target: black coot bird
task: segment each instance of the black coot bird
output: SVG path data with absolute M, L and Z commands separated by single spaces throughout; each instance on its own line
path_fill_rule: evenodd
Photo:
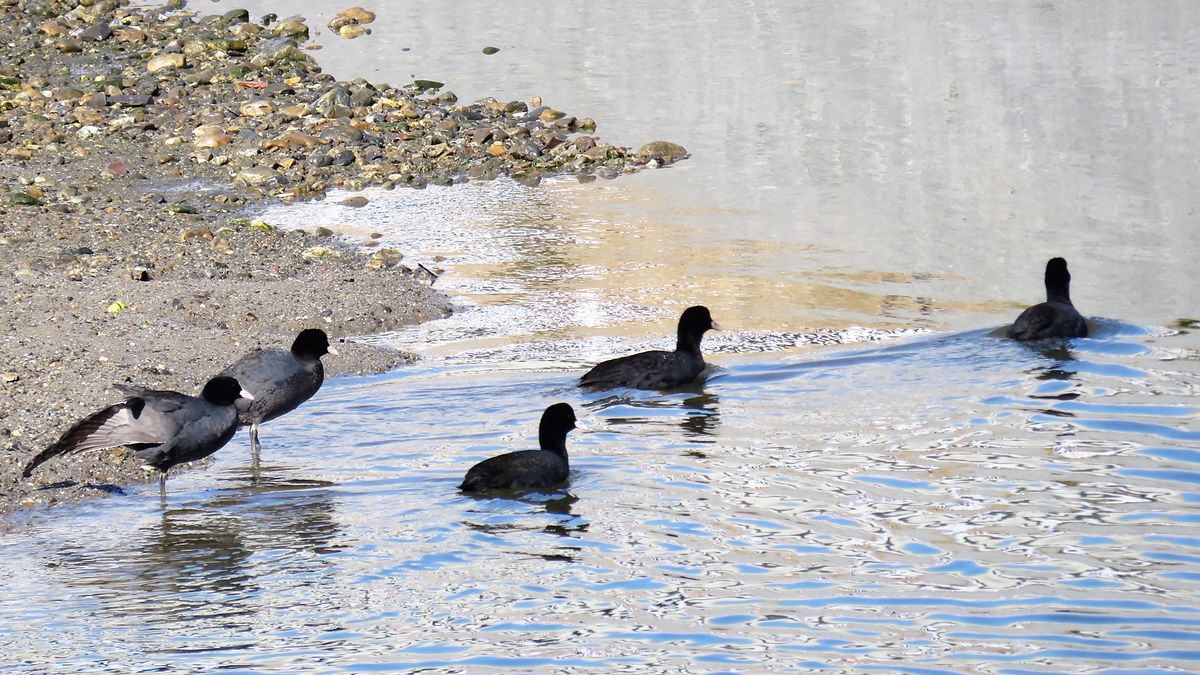
M 64 433 L 58 441 L 34 457 L 24 469 L 23 475 L 28 478 L 39 465 L 58 455 L 127 445 L 145 463 L 159 471 L 160 493 L 165 499 L 165 483 L 168 470 L 175 465 L 205 458 L 224 446 L 235 434 L 238 426 L 237 411 L 233 403 L 239 399 L 254 400 L 235 378 L 219 376 L 207 381 L 199 398 L 172 391 L 161 391 L 120 384 L 113 385 L 125 397 L 123 401 L 103 409 L 78 422 Z
M 665 389 L 688 383 L 697 378 L 704 369 L 705 364 L 700 348 L 702 337 L 709 330 L 719 330 L 719 325 L 712 320 L 709 310 L 703 306 L 694 306 L 685 310 L 679 319 L 676 351 L 649 351 L 605 361 L 597 365 L 581 377 L 580 385 L 605 388 L 622 386 L 643 389 Z
M 321 356 L 328 354 L 337 355 L 337 351 L 329 345 L 326 333 L 319 329 L 307 329 L 300 332 L 289 350 L 269 349 L 247 354 L 219 374 L 225 376 L 234 377 L 256 395 L 248 406 L 239 405 L 239 420 L 242 425 L 249 424 L 253 466 L 258 466 L 260 448 L 258 429 L 260 424 L 288 413 L 313 396 L 323 384 L 324 374 Z
M 475 465 L 469 469 L 458 489 L 471 492 L 493 489 L 515 489 L 549 487 L 566 481 L 569 471 L 568 457 L 565 443 L 567 434 L 578 426 L 572 406 L 566 403 L 557 403 L 547 408 L 542 416 L 539 427 L 539 450 L 518 451 L 490 458 Z
M 1074 307 L 1069 295 L 1070 276 L 1066 261 L 1059 256 L 1048 260 L 1045 271 L 1045 284 L 1047 301 L 1030 307 L 1024 310 L 1008 330 L 1007 336 L 1015 340 L 1024 341 L 1054 338 L 1086 337 L 1088 333 L 1086 321 Z

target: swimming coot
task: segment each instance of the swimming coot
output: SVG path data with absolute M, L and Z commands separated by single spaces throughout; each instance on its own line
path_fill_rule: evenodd
M 558 485 L 567 479 L 569 471 L 568 457 L 565 443 L 567 434 L 577 427 L 575 413 L 568 403 L 557 403 L 547 408 L 542 416 L 539 427 L 539 449 L 514 452 L 490 458 L 471 467 L 459 487 L 460 490 L 471 492 L 497 488 L 506 489 L 537 488 Z
M 175 465 L 198 460 L 211 455 L 227 443 L 235 434 L 238 424 L 234 402 L 240 398 L 253 401 L 253 397 L 234 378 L 219 376 L 207 381 L 199 398 L 172 391 L 161 391 L 120 384 L 113 386 L 125 396 L 123 401 L 103 409 L 81 420 L 65 432 L 58 441 L 34 457 L 24 469 L 23 475 L 28 478 L 39 465 L 58 455 L 127 445 L 145 463 L 159 471 L 160 491 L 165 498 L 165 483 L 168 470 Z
M 664 389 L 688 383 L 697 378 L 704 369 L 705 364 L 700 348 L 702 337 L 709 330 L 719 330 L 718 324 L 712 320 L 709 310 L 703 306 L 693 306 L 684 311 L 679 320 L 676 351 L 649 351 L 605 361 L 597 365 L 581 377 L 580 386 L 604 388 L 622 386 L 643 389 Z
M 1066 261 L 1059 256 L 1048 260 L 1045 271 L 1045 284 L 1047 301 L 1030 307 L 1024 310 L 1008 330 L 1007 337 L 1022 341 L 1057 338 L 1085 337 L 1088 333 L 1087 323 L 1073 305 L 1069 295 L 1070 276 Z
M 307 329 L 300 332 L 289 350 L 270 349 L 249 353 L 222 371 L 221 375 L 235 378 L 256 395 L 248 406 L 239 405 L 239 421 L 244 425 L 249 424 L 253 464 L 258 464 L 260 445 L 257 430 L 260 424 L 288 413 L 313 396 L 323 384 L 324 372 L 320 357 L 327 354 L 337 355 L 337 351 L 329 345 L 326 333 L 319 329 Z

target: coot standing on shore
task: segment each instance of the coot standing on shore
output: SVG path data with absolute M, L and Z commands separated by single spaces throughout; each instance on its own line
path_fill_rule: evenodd
M 329 345 L 327 334 L 319 329 L 305 329 L 297 336 L 290 349 L 268 349 L 250 353 L 225 369 L 219 374 L 235 378 L 256 395 L 255 399 L 246 406 L 239 406 L 239 419 L 242 425 L 249 425 L 252 454 L 252 467 L 257 468 L 259 463 L 260 445 L 258 434 L 259 425 L 288 413 L 313 396 L 323 384 L 324 372 L 321 357 L 326 354 L 337 355 L 337 351 Z
M 234 378 L 219 376 L 208 381 L 198 398 L 177 392 L 154 390 L 123 384 L 113 385 L 126 397 L 121 402 L 102 409 L 78 422 L 65 432 L 58 441 L 38 454 L 25 467 L 23 475 L 28 478 L 39 465 L 58 455 L 127 445 L 142 461 L 159 471 L 160 497 L 165 500 L 167 471 L 175 465 L 205 458 L 224 446 L 234 435 L 238 426 L 238 413 L 233 404 L 239 399 L 251 401 L 255 398 Z

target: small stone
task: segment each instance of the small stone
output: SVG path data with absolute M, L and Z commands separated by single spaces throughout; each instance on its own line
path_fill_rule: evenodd
M 350 95 L 346 87 L 338 85 L 334 87 L 317 99 L 313 106 L 313 110 L 324 117 L 330 119 L 348 117 L 352 115 Z
M 357 195 L 344 200 L 340 202 L 341 205 L 356 208 L 364 207 L 370 202 L 365 196 Z
M 169 53 L 165 54 L 160 54 L 149 59 L 146 68 L 148 72 L 153 74 L 166 69 L 178 69 L 183 67 L 186 62 L 183 54 L 175 53 Z
M 259 117 L 267 115 L 274 112 L 274 106 L 268 101 L 250 101 L 241 105 L 239 109 L 240 114 L 247 117 Z
M 546 108 L 540 112 L 539 118 L 544 122 L 551 122 L 564 117 L 566 113 L 550 108 Z
M 235 177 L 235 181 L 251 186 L 261 186 L 271 184 L 276 184 L 282 182 L 282 175 L 273 169 L 266 167 L 248 167 L 238 172 Z
M 9 203 L 13 205 L 24 206 L 41 206 L 43 202 L 32 196 L 23 192 L 15 192 L 10 194 L 9 199 Z
M 305 250 L 301 253 L 301 257 L 308 259 L 330 256 L 337 257 L 338 255 L 335 251 L 327 247 L 320 246 L 316 246 Z
M 498 141 L 493 143 L 487 148 L 487 152 L 491 155 L 499 157 L 504 156 L 507 152 L 504 146 L 501 142 Z
M 373 22 L 376 18 L 374 13 L 360 7 L 351 7 L 337 13 L 334 18 L 329 21 L 328 26 L 330 30 L 341 33 L 341 29 L 350 26 L 356 26 L 359 24 L 367 24 Z
M 309 35 L 309 28 L 305 23 L 305 19 L 301 17 L 290 17 L 276 24 L 275 29 L 276 34 L 285 37 L 295 38 L 302 41 L 308 39 Z
M 639 158 L 646 159 L 661 159 L 669 162 L 686 157 L 688 153 L 685 148 L 677 144 L 666 141 L 655 141 L 645 144 L 638 149 L 636 154 Z
M 2 378 L 5 383 L 13 383 L 19 381 L 20 377 L 18 373 L 9 371 L 4 373 L 3 374 Z
M 501 50 L 497 47 L 491 46 L 486 46 L 482 48 L 482 53 L 486 55 L 492 55 Z
M 381 248 L 373 254 L 371 258 L 366 264 L 366 269 L 376 270 L 387 269 L 395 267 L 402 261 L 403 256 L 400 252 L 390 248 Z
M 203 125 L 193 130 L 194 139 L 194 143 L 197 147 L 206 148 L 222 147 L 232 142 L 233 137 L 226 133 L 220 126 L 214 125 Z
M 354 39 L 365 34 L 366 30 L 360 26 L 355 24 L 341 26 L 337 31 L 339 36 L 345 39 Z
M 572 141 L 572 143 L 578 152 L 585 152 L 597 146 L 596 138 L 589 136 L 580 136 Z
M 444 83 L 436 81 L 424 79 L 418 79 L 413 81 L 413 85 L 422 91 L 439 89 L 444 86 Z
M 52 19 L 45 21 L 39 25 L 40 30 L 45 34 L 50 36 L 59 37 L 69 34 L 69 29 L 56 19 Z
M 108 105 L 112 105 L 119 104 L 128 107 L 145 107 L 150 101 L 152 96 L 144 94 L 119 94 L 106 97 Z
M 322 226 L 318 226 L 314 232 L 316 236 L 321 237 L 328 237 L 333 235 L 334 231 L 326 227 Z
M 339 12 L 339 16 L 344 16 L 355 21 L 356 23 L 365 24 L 372 23 L 376 17 L 375 13 L 361 7 L 355 6 Z
M 128 27 L 118 27 L 113 31 L 118 41 L 129 43 L 140 43 L 146 39 L 146 33 L 140 29 Z
M 211 240 L 215 237 L 209 228 L 200 228 L 189 228 L 181 232 L 180 239 L 185 242 L 195 238 L 201 238 Z
M 279 110 L 280 113 L 286 116 L 293 118 L 303 117 L 309 113 L 311 109 L 309 105 L 302 103 L 287 106 Z
M 112 36 L 113 31 L 110 25 L 106 23 L 96 23 L 80 32 L 79 36 L 81 40 L 88 41 L 103 41 Z

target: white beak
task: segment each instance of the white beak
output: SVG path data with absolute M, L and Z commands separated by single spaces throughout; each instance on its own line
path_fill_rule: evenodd
M 242 389 L 239 393 L 240 398 L 252 401 L 255 400 L 253 395 L 252 395 L 246 390 Z
M 597 422 L 595 418 L 590 416 L 576 419 L 574 429 L 585 432 L 589 431 L 597 427 Z
M 721 326 L 715 321 L 711 321 L 711 330 L 716 330 L 718 331 L 722 330 Z
M 327 353 L 335 356 L 339 355 L 339 353 L 334 347 L 330 346 L 327 349 Z

